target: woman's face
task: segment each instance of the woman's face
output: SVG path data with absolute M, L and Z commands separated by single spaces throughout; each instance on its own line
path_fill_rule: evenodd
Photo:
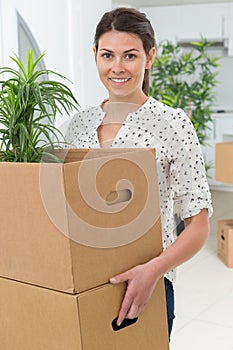
M 152 66 L 155 48 L 151 49 L 149 54 L 147 57 L 144 50 L 142 40 L 136 35 L 131 33 L 114 31 L 110 31 L 102 35 L 99 40 L 98 47 L 98 51 L 94 48 L 99 75 L 102 82 L 108 91 L 110 101 L 115 102 L 125 101 L 126 102 L 137 103 L 144 102 L 145 96 L 142 90 L 142 86 L 145 69 L 149 69 Z

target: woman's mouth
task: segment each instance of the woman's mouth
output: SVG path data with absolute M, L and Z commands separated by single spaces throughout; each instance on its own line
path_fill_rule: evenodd
M 121 86 L 128 82 L 130 79 L 131 78 L 109 78 L 113 84 L 117 86 Z

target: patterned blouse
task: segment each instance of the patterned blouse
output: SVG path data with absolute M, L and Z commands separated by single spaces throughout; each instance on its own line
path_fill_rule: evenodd
M 151 97 L 140 107 L 134 112 L 128 114 L 120 129 L 110 147 L 119 148 L 130 148 L 135 147 L 156 149 L 156 155 L 160 201 L 163 242 L 163 248 L 166 249 L 174 242 L 174 232 L 176 225 L 174 218 L 174 202 L 178 208 L 181 219 L 187 218 L 198 214 L 203 208 L 207 208 L 211 217 L 212 212 L 211 197 L 205 171 L 205 167 L 202 152 L 193 124 L 183 110 L 169 107 Z M 74 115 L 70 122 L 66 135 L 66 141 L 78 148 L 100 148 L 97 130 L 103 120 L 105 113 L 100 104 L 80 111 Z M 171 271 L 165 276 L 173 282 L 175 276 L 174 271 Z

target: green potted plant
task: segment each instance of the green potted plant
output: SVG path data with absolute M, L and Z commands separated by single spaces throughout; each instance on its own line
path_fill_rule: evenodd
M 192 121 L 197 133 L 200 143 L 204 145 L 206 138 L 206 130 L 208 122 L 211 121 L 211 115 L 215 99 L 215 88 L 218 82 L 216 78 L 217 74 L 216 68 L 220 65 L 218 62 L 220 58 L 209 54 L 208 48 L 215 43 L 209 42 L 202 36 L 200 42 L 190 42 L 191 50 L 184 50 L 176 43 L 169 41 L 161 42 L 159 46 L 159 53 L 155 59 L 152 70 L 152 78 L 150 91 L 150 95 L 172 107 L 179 107 L 185 110 L 185 111 Z
M 17 69 L 6 67 L 0 68 L 0 77 L 7 76 L 5 80 L 0 79 L 0 161 L 27 162 L 40 162 L 43 156 L 46 152 L 50 159 L 55 158 L 47 151 L 48 147 L 52 149 L 59 144 L 62 137 L 61 132 L 56 128 L 54 124 L 57 114 L 62 112 L 71 113 L 73 109 L 77 110 L 79 105 L 71 90 L 62 82 L 54 80 L 42 79 L 50 75 L 55 75 L 61 79 L 66 79 L 62 74 L 49 70 L 37 69 L 38 63 L 46 53 L 42 53 L 37 59 L 34 59 L 34 53 L 32 49 L 28 49 L 28 54 L 27 67 L 25 67 L 19 57 L 16 55 L 10 58 L 17 64 Z
M 216 78 L 217 72 L 218 62 L 220 58 L 209 54 L 208 48 L 215 43 L 209 42 L 202 36 L 200 42 L 189 42 L 190 50 L 183 50 L 181 46 L 168 40 L 160 43 L 158 47 L 159 51 L 154 61 L 152 69 L 152 76 L 149 94 L 158 100 L 174 108 L 181 107 L 187 114 L 191 120 L 197 133 L 200 144 L 204 145 L 206 142 L 206 131 L 208 124 L 212 119 L 211 115 L 215 99 L 215 88 L 218 83 Z M 184 223 L 180 220 L 179 213 L 175 213 L 175 219 L 177 226 L 177 236 L 184 229 Z M 212 164 L 206 162 L 206 170 L 212 167 Z

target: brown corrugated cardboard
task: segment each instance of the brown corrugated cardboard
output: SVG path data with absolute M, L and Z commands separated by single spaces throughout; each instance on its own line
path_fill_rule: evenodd
M 113 285 L 107 284 L 77 295 L 73 295 L 6 279 L 0 277 L 0 308 L 1 312 L 0 323 L 0 339 L 1 349 L 6 350 L 104 350 L 114 349 L 119 350 L 169 350 L 163 279 L 159 282 L 145 310 L 135 323 L 117 331 L 112 329 L 112 321 L 116 318 L 125 290 L 125 284 Z
M 160 215 L 156 170 L 155 154 L 150 150 L 140 149 L 134 150 L 118 149 L 100 150 L 70 150 L 65 164 L 56 164 L 0 163 L 0 180 L 1 186 L 0 209 L 0 272 L 1 276 L 71 293 L 84 291 L 107 282 L 110 277 L 135 265 L 145 262 L 160 253 L 162 249 Z M 114 202 L 117 190 L 119 194 L 118 199 Z
M 218 257 L 223 261 L 225 265 L 231 268 L 233 267 L 233 219 L 231 220 L 219 220 L 218 223 Z
M 215 167 L 215 176 L 216 180 L 226 183 L 228 183 L 233 184 L 233 142 L 223 142 L 225 143 L 220 143 L 216 144 Z

